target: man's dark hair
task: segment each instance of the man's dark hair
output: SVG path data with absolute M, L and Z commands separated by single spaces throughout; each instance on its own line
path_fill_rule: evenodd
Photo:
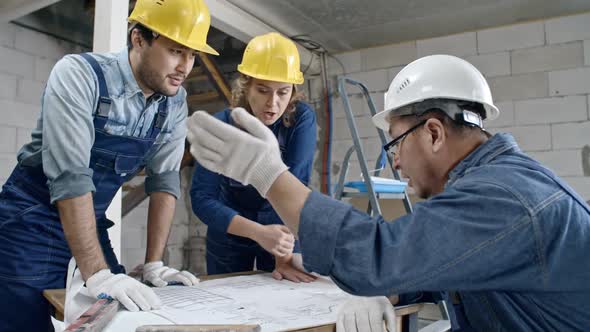
M 133 46 L 131 39 L 132 34 L 133 30 L 138 30 L 142 38 L 150 45 L 155 38 L 155 37 L 152 31 L 148 28 L 138 23 L 133 26 L 129 31 L 127 38 L 127 42 L 128 50 L 132 50 Z

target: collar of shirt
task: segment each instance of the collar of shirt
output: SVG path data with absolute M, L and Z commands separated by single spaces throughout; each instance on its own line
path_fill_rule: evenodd
M 139 94 L 143 94 L 143 92 L 139 86 L 133 73 L 130 62 L 129 57 L 128 49 L 126 48 L 117 54 L 117 62 L 123 78 L 126 91 L 132 95 Z M 151 96 L 148 99 L 158 103 L 164 100 L 165 96 L 162 95 L 156 92 Z
M 467 170 L 473 167 L 486 164 L 488 163 L 499 155 L 508 151 L 515 152 L 520 152 L 520 149 L 517 144 L 512 135 L 505 133 L 497 133 L 473 151 L 450 171 L 447 186 L 450 185 L 459 178 L 463 176 Z

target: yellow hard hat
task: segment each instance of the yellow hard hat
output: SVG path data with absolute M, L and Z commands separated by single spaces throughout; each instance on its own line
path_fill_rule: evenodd
M 208 8 L 203 0 L 138 0 L 128 20 L 139 23 L 153 31 L 189 48 L 211 54 L 216 55 L 220 54 L 206 43 L 207 36 L 210 26 L 210 14 Z
M 238 71 L 246 75 L 260 79 L 297 84 L 302 84 L 304 80 L 303 74 L 300 70 L 300 57 L 296 46 L 291 40 L 277 33 L 273 32 L 253 38 L 248 44 L 245 50 L 241 64 L 238 67 Z

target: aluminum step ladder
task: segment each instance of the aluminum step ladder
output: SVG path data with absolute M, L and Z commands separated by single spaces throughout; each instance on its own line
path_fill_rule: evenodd
M 355 121 L 353 112 L 351 108 L 346 88 L 347 84 L 358 87 L 361 91 L 369 107 L 371 117 L 377 113 L 372 99 L 366 86 L 362 83 L 347 77 L 340 77 L 338 81 L 338 90 L 343 103 L 347 121 L 353 141 L 353 145 L 348 150 L 343 160 L 342 167 L 334 194 L 334 198 L 340 200 L 346 197 L 368 197 L 369 202 L 367 212 L 373 216 L 382 214 L 378 199 L 401 199 L 407 213 L 412 213 L 412 208 L 406 188 L 402 193 L 387 193 L 377 192 L 371 178 L 371 172 L 378 176 L 385 166 L 386 160 L 396 181 L 401 179 L 398 172 L 393 166 L 393 161 L 390 155 L 382 149 L 373 172 L 369 170 Z M 367 188 L 366 192 L 345 191 L 344 183 L 352 155 L 355 151 L 361 170 L 362 180 Z M 382 146 L 387 143 L 386 134 L 380 129 L 376 128 Z

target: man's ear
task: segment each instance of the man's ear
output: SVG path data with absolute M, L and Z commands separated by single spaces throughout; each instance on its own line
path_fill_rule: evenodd
M 435 118 L 431 118 L 427 120 L 424 126 L 429 135 L 430 140 L 431 144 L 432 152 L 436 153 L 440 151 L 448 138 L 444 125 L 441 120 Z
M 136 29 L 133 29 L 131 33 L 131 42 L 133 46 L 133 48 L 141 48 L 144 46 L 145 42 L 142 37 L 140 32 Z

